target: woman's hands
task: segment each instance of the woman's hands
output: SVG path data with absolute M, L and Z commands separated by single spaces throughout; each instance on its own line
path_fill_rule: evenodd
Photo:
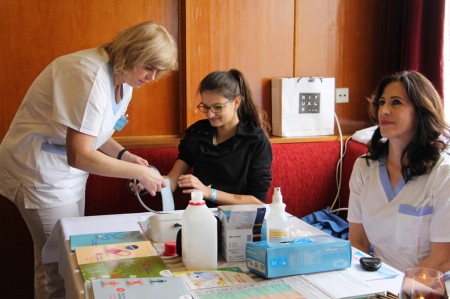
M 132 163 L 148 166 L 149 164 L 147 160 L 128 151 L 126 151 L 122 156 L 121 160 Z
M 191 193 L 196 190 L 203 192 L 204 198 L 210 200 L 212 196 L 212 191 L 211 186 L 206 186 L 195 176 L 191 174 L 187 174 L 183 175 L 180 175 L 178 179 L 178 187 L 183 188 L 183 193 Z M 251 195 L 244 195 L 227 193 L 219 190 L 217 190 L 217 198 L 214 200 L 216 204 L 226 205 L 241 204 L 262 204 L 263 202 Z
M 149 167 L 148 168 L 149 164 L 147 160 L 139 156 L 134 154 L 129 151 L 125 151 L 120 160 L 131 163 L 141 165 L 146 167 L 143 169 L 141 174 L 135 178 L 140 182 L 136 187 L 133 182 L 129 182 L 129 188 L 133 193 L 137 187 L 139 193 L 144 189 L 153 196 L 155 196 L 156 192 L 160 192 L 166 185 L 164 178 L 160 175 L 158 171 L 153 168 Z
M 139 182 L 138 189 L 140 184 L 142 187 L 146 189 L 150 194 L 150 195 L 155 196 L 157 192 L 161 192 L 161 189 L 165 187 L 167 185 L 163 177 L 157 171 L 150 167 L 146 166 L 143 170 L 142 174 L 143 175 L 138 178 Z M 129 187 L 133 190 L 135 186 L 131 186 Z M 139 192 L 143 189 L 139 190 Z
M 123 178 L 127 179 L 134 178 L 140 181 L 140 184 L 153 196 L 167 185 L 164 179 L 158 172 L 153 169 L 148 167 L 148 161 L 127 151 L 124 152 L 120 160 L 116 159 L 118 152 L 124 148 L 111 138 L 97 150 L 94 150 L 95 137 L 79 132 L 68 127 L 66 139 L 68 163 L 71 166 L 93 174 L 111 177 Z
M 209 186 L 205 186 L 197 177 L 191 174 L 185 174 L 187 175 L 183 175 L 179 176 L 178 181 L 178 185 L 180 188 L 184 188 L 183 193 L 191 193 L 196 190 L 201 191 L 204 195 L 204 197 L 209 199 L 212 195 L 212 191 L 210 187 Z
M 129 183 L 130 190 L 134 192 L 135 188 L 137 187 L 139 193 L 144 189 L 153 196 L 155 196 L 156 192 L 160 192 L 162 188 L 166 187 L 166 183 L 163 178 L 155 168 L 149 167 L 148 168 L 149 164 L 147 160 L 128 151 L 126 151 L 120 160 L 132 163 L 141 165 L 146 166 L 146 169 L 142 175 L 142 179 L 138 179 L 139 183 L 136 187 L 133 182 Z
M 195 176 L 191 174 L 187 174 L 183 175 L 180 175 L 178 179 L 178 187 L 183 188 L 183 193 L 191 193 L 194 191 L 201 191 L 203 194 L 205 199 L 211 199 L 212 195 L 212 191 L 211 186 L 206 186 Z M 217 189 L 217 196 L 214 202 L 221 205 L 246 204 L 262 204 L 263 202 L 251 195 L 244 195 L 228 193 Z

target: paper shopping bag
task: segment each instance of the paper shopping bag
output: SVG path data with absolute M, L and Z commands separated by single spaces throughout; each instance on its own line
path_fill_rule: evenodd
M 272 134 L 276 136 L 289 137 L 318 136 L 316 135 L 334 135 L 335 90 L 335 78 L 305 77 L 301 78 L 272 78 Z

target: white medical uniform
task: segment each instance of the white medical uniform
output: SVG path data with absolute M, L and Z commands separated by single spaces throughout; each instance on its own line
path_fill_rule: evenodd
M 448 154 L 442 153 L 440 158 L 432 169 L 431 173 L 416 177 L 405 184 L 403 180 L 393 189 L 390 183 L 386 166 L 386 156 L 378 161 L 370 160 L 368 165 L 366 159 L 361 157 L 356 160 L 350 180 L 350 189 L 349 208 L 347 220 L 353 223 L 362 223 L 369 241 L 373 246 L 375 256 L 379 257 L 385 262 L 401 271 L 417 265 L 421 260 L 429 255 L 431 242 L 450 242 L 450 158 Z
M 35 298 L 64 298 L 64 283 L 58 274 L 58 263 L 43 264 L 41 258 L 42 249 L 56 222 L 62 217 L 80 216 L 84 214 L 85 189 L 88 173 L 68 165 L 66 153 L 66 133 L 68 127 L 78 131 L 95 137 L 94 149 L 98 149 L 111 137 L 118 119 L 124 116 L 132 94 L 132 87 L 123 83 L 122 100 L 116 105 L 112 70 L 107 53 L 102 49 L 89 49 L 60 57 L 51 62 L 35 80 L 29 89 L 7 133 L 0 146 L 0 193 L 16 204 L 30 231 L 34 242 L 35 266 Z
M 85 171 L 70 167 L 67 162 L 66 151 L 66 131 L 68 127 L 80 132 L 96 137 L 95 150 L 104 144 L 114 133 L 114 126 L 119 118 L 124 115 L 132 95 L 132 87 L 123 83 L 123 98 L 119 104 L 115 103 L 112 69 L 108 60 L 108 56 L 104 50 L 95 48 L 74 53 L 55 59 L 35 80 L 29 89 L 7 133 L 0 146 L 0 193 L 14 202 L 18 188 L 22 186 L 26 208 L 51 208 L 85 199 L 85 186 L 88 175 Z

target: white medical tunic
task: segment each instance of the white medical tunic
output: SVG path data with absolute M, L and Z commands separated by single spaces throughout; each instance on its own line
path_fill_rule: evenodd
M 57 58 L 37 77 L 29 89 L 7 133 L 0 146 L 0 193 L 13 201 L 19 187 L 23 188 L 26 208 L 54 207 L 84 199 L 86 181 L 89 174 L 84 171 L 70 167 L 67 162 L 66 149 L 66 132 L 68 127 L 80 132 L 96 137 L 94 149 L 99 149 L 114 133 L 114 126 L 120 117 L 125 115 L 132 93 L 132 87 L 123 83 L 123 96 L 120 103 L 116 104 L 115 99 L 112 70 L 106 51 L 95 48 L 74 53 Z
M 383 261 L 402 271 L 417 265 L 421 260 L 429 255 L 431 242 L 450 242 L 450 159 L 448 154 L 443 153 L 429 174 L 422 175 L 411 180 L 406 183 L 402 180 L 395 188 L 391 186 L 387 172 L 385 158 L 378 161 L 370 160 L 368 165 L 366 159 L 361 157 L 356 160 L 350 180 L 350 191 L 348 221 L 354 223 L 362 223 L 369 241 L 373 247 L 374 256 L 380 257 Z

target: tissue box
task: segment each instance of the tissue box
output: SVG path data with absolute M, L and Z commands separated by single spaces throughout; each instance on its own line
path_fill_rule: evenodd
M 261 241 L 261 230 L 266 210 L 266 206 L 263 204 L 255 204 L 253 205 L 227 205 L 218 207 L 218 216 L 221 221 L 222 228 L 221 243 L 221 253 L 227 262 L 245 261 L 246 245 L 249 241 Z
M 283 242 L 269 242 L 264 241 L 258 242 L 248 242 L 246 248 L 246 262 L 249 270 L 259 275 L 269 278 L 319 272 L 349 268 L 351 265 L 351 245 L 349 241 L 337 238 L 327 235 L 318 235 L 309 237 L 288 240 Z

